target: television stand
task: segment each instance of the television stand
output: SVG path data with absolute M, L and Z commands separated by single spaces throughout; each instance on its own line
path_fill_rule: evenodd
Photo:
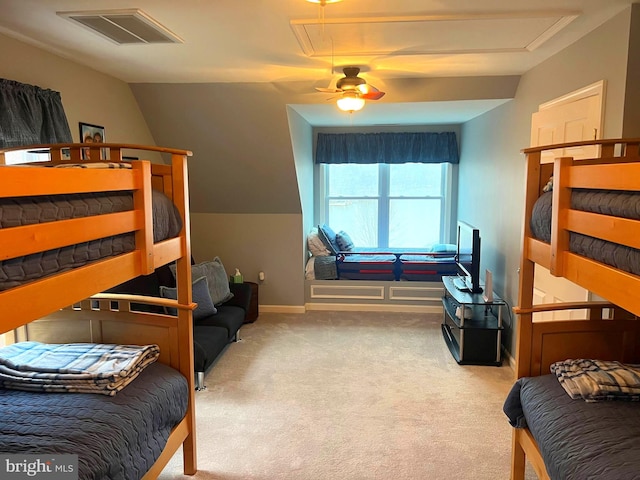
M 444 319 L 441 326 L 444 340 L 457 363 L 463 365 L 489 365 L 500 366 L 502 362 L 501 352 L 502 310 L 506 306 L 506 302 L 502 301 L 494 292 L 492 301 L 486 302 L 481 294 L 476 294 L 458 289 L 456 280 L 463 280 L 456 276 L 443 276 L 444 292 L 442 299 L 444 314 Z
M 454 277 L 452 281 L 454 286 L 459 290 L 463 292 L 471 292 L 471 290 L 467 285 L 465 279 L 459 276 L 455 277 Z

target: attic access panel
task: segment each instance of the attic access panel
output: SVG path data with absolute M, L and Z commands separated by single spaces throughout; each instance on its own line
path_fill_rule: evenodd
M 184 43 L 182 39 L 145 13 L 138 9 L 130 9 L 126 10 L 57 12 L 59 16 L 66 18 L 98 34 L 119 45 L 132 44 L 169 43 Z
M 577 17 L 580 12 L 572 11 L 544 11 L 495 14 L 463 14 L 391 17 L 325 18 L 322 22 L 317 19 L 291 20 L 291 26 L 303 51 L 307 56 L 392 55 L 513 52 L 532 51 L 557 33 Z

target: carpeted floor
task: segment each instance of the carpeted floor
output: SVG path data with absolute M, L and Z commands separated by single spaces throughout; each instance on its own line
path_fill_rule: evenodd
M 185 478 L 227 480 L 247 479 L 266 480 L 402 480 L 451 479 L 496 480 L 509 478 L 511 439 L 511 429 L 502 411 L 502 403 L 513 382 L 513 372 L 509 367 L 461 366 L 456 364 L 445 345 L 440 332 L 441 315 L 357 312 L 309 312 L 305 314 L 262 314 L 256 323 L 243 327 L 240 342 L 231 346 L 206 377 L 207 390 L 196 394 L 196 412 L 198 435 L 198 473 L 192 477 L 182 476 L 182 452 L 175 455 L 160 477 L 164 480 Z

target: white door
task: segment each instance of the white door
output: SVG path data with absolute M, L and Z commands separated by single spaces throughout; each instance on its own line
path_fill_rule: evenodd
M 545 145 L 601 138 L 604 101 L 604 80 L 544 104 L 532 115 L 531 146 Z M 534 304 L 547 303 L 581 301 L 588 300 L 590 296 L 589 291 L 563 278 L 556 277 L 543 267 L 536 264 L 534 282 Z M 555 157 L 570 156 L 576 158 L 591 158 L 598 155 L 597 147 L 577 147 L 550 151 L 542 159 L 551 163 Z M 546 312 L 535 319 L 554 320 L 584 317 L 584 312 Z

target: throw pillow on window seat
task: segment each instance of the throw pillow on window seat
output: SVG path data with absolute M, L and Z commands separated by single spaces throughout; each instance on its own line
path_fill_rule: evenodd
M 456 253 L 457 251 L 457 245 L 455 244 L 434 244 L 431 249 L 430 251 L 436 253 Z
M 345 231 L 342 230 L 336 234 L 336 241 L 341 251 L 352 251 L 354 248 L 354 244 L 351 238 Z
M 319 236 L 317 228 L 313 228 L 308 235 L 307 240 L 308 249 L 312 256 L 329 256 L 330 252 L 325 246 Z
M 193 311 L 193 319 L 198 320 L 216 314 L 217 310 L 214 305 L 209 292 L 208 282 L 206 277 L 202 276 L 193 281 L 192 286 L 192 301 L 198 304 L 197 308 Z M 160 286 L 160 296 L 164 298 L 177 300 L 177 288 L 175 288 Z M 167 313 L 170 315 L 177 315 L 177 310 L 172 308 L 167 308 Z
M 204 262 L 191 266 L 192 278 L 206 277 L 211 299 L 216 307 L 229 300 L 234 296 L 230 289 L 229 282 L 229 278 L 219 257 L 216 257 L 211 261 Z M 176 272 L 176 268 L 174 264 L 169 267 L 175 278 Z
M 324 224 L 322 226 L 318 226 L 318 234 L 326 248 L 330 251 L 331 255 L 337 255 L 340 250 L 340 248 L 336 240 L 336 234 L 328 225 Z

